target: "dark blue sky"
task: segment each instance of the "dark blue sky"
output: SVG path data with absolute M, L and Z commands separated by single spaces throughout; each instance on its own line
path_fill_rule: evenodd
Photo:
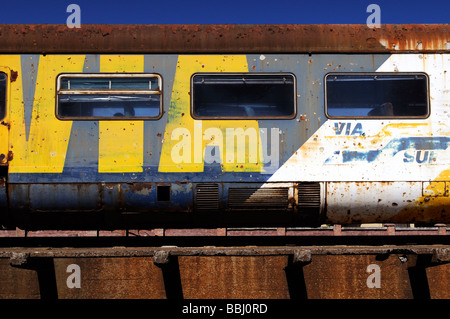
M 81 24 L 365 24 L 370 13 L 366 13 L 367 6 L 372 3 L 380 5 L 381 10 L 381 24 L 423 23 L 450 23 L 450 0 L 389 0 L 305 0 L 198 0 L 194 1 L 158 0 L 145 1 L 141 0 L 47 0 L 22 1 L 18 0 L 4 0 L 1 5 L 0 12 L 0 23 L 65 24 L 68 16 L 66 9 L 69 4 L 78 4 L 81 9 Z

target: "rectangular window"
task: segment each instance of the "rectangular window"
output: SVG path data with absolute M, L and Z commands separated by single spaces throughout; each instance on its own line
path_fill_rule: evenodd
M 57 106 L 56 113 L 58 118 L 63 119 L 141 119 L 159 119 L 162 115 L 162 78 L 156 74 L 63 74 L 58 76 L 57 85 Z
M 325 95 L 326 113 L 329 118 L 425 118 L 429 115 L 428 82 L 428 76 L 424 73 L 330 73 L 325 76 Z
M 200 119 L 265 119 L 270 118 L 291 119 L 295 117 L 296 113 L 296 85 L 294 75 L 289 73 L 217 73 L 211 74 L 199 73 L 193 75 L 191 81 L 192 117 Z
M 2 120 L 6 115 L 6 93 L 7 81 L 7 77 L 5 73 L 1 72 L 0 73 L 0 120 Z

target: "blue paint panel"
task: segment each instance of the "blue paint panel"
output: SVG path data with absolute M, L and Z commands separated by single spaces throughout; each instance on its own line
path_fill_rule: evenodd
M 171 95 L 173 88 L 173 81 L 175 74 L 178 59 L 178 55 L 167 55 L 163 56 L 159 55 L 144 55 L 144 73 L 156 73 L 161 75 L 163 86 L 163 92 L 162 96 L 163 100 L 163 116 L 160 120 L 154 121 L 144 121 L 144 161 L 143 163 L 145 167 L 152 166 L 158 166 L 162 148 L 162 141 L 168 116 L 167 115 L 169 104 L 170 106 Z
M 241 181 L 264 182 L 268 180 L 271 176 L 270 174 L 260 174 L 256 172 L 222 172 L 213 167 L 205 166 L 205 171 L 192 173 L 164 173 L 158 172 L 158 167 L 144 167 L 145 174 L 139 173 L 98 173 L 97 168 L 87 167 L 75 167 L 65 168 L 64 173 L 60 174 L 56 173 L 13 173 L 9 174 L 9 182 L 14 184 L 17 183 L 77 183 L 100 182 L 113 183 L 142 182 L 151 183 L 162 182 L 166 183 L 185 182 L 232 182 Z
M 33 210 L 38 210 L 42 209 L 49 210 L 73 210 L 77 211 L 96 210 L 101 209 L 101 194 L 98 185 L 94 184 L 80 184 L 76 185 L 72 184 L 57 184 L 53 185 L 45 184 L 32 184 L 29 189 L 30 207 Z
M 36 84 L 40 55 L 21 55 L 22 81 L 24 104 L 24 118 L 26 134 L 26 140 L 28 141 L 30 129 L 32 113 L 33 109 Z
M 83 69 L 83 72 L 88 73 L 96 73 L 100 72 L 100 55 L 86 55 Z
M 187 210 L 192 206 L 192 202 L 193 196 L 191 183 L 179 184 L 141 184 L 121 184 L 120 189 L 120 199 L 123 203 L 123 207 L 127 210 L 147 211 L 156 210 L 160 210 L 166 212 L 172 211 Z M 157 194 L 158 192 L 158 187 L 166 187 L 170 186 L 170 198 L 167 200 L 158 200 Z
M 73 121 L 70 138 L 66 155 L 65 166 L 63 172 L 69 171 L 73 168 L 87 168 L 98 167 L 99 147 L 99 138 L 98 121 Z

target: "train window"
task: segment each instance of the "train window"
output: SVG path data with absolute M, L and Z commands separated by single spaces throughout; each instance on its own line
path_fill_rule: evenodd
M 159 119 L 162 115 L 162 78 L 156 74 L 63 74 L 58 77 L 57 84 L 57 102 L 56 113 L 58 118 L 63 119 L 106 119 L 111 120 L 130 119 Z
M 429 115 L 428 82 L 428 76 L 424 73 L 380 73 L 330 73 L 325 76 L 325 95 L 326 113 L 329 118 L 425 118 Z
M 0 72 L 0 120 L 4 118 L 6 115 L 6 91 L 7 81 L 7 77 L 5 73 Z
M 295 117 L 296 113 L 296 87 L 294 74 L 288 73 L 198 73 L 192 76 L 191 83 L 191 101 L 192 108 L 191 113 L 194 118 L 205 119 L 261 119 L 272 118 L 291 119 Z

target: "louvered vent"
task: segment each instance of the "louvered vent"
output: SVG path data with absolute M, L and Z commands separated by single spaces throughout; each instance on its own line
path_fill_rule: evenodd
M 288 208 L 288 188 L 260 188 L 256 189 L 252 188 L 230 188 L 228 194 L 228 207 L 233 210 L 284 210 Z
M 298 186 L 298 208 L 300 212 L 305 211 L 320 210 L 321 199 L 320 194 L 320 183 L 299 183 Z
M 219 206 L 219 188 L 217 184 L 198 184 L 196 187 L 196 209 L 201 211 L 218 210 Z

